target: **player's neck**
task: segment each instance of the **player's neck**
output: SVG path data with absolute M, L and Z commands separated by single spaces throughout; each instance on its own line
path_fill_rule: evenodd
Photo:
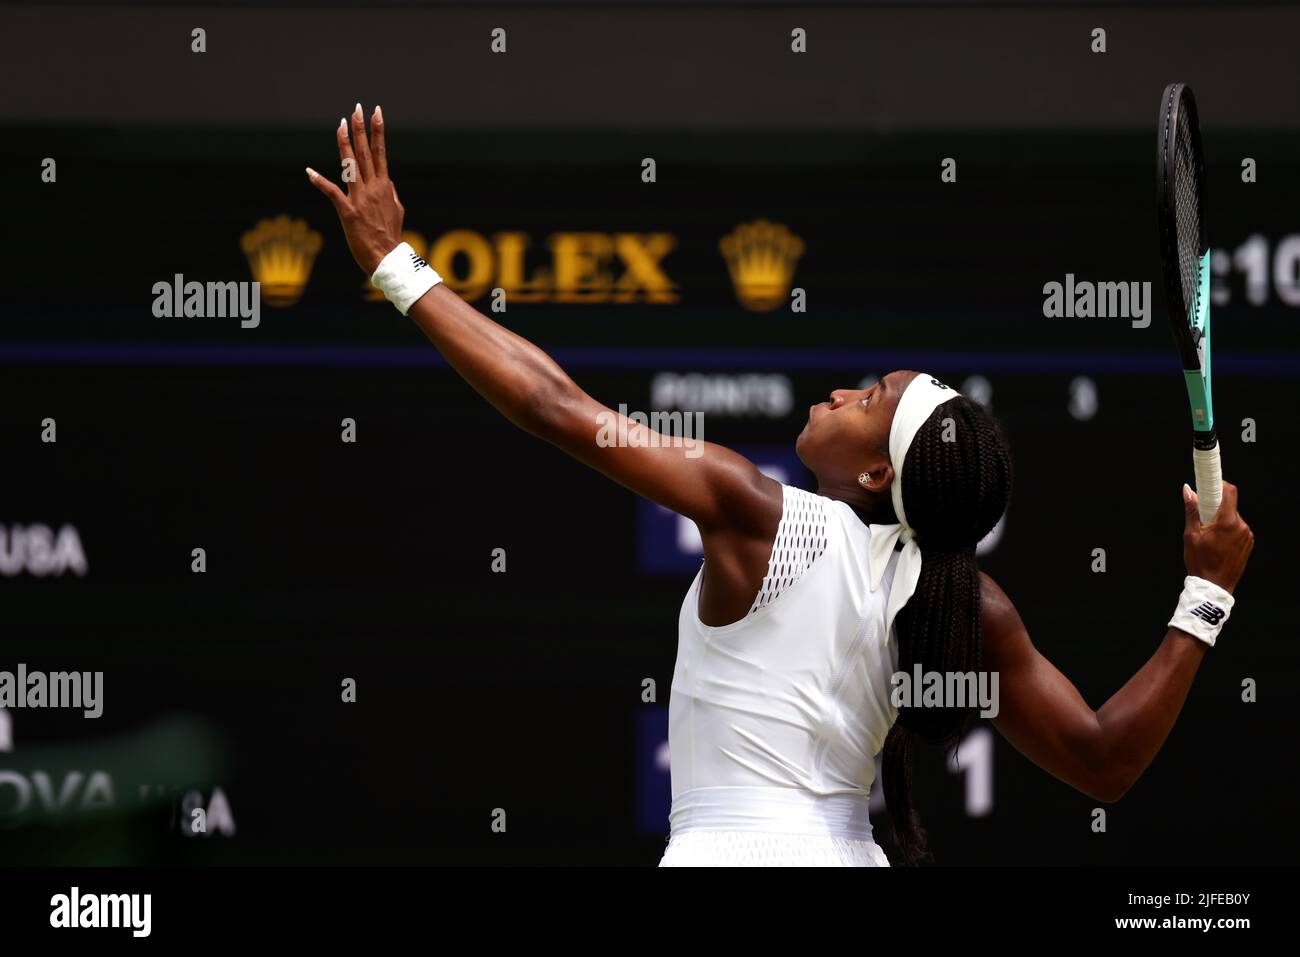
M 887 494 L 873 493 L 856 484 L 847 487 L 819 484 L 817 494 L 848 504 L 865 524 L 889 524 L 897 522 L 891 499 Z

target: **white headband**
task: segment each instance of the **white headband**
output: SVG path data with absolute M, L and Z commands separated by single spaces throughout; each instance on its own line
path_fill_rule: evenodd
M 939 405 L 958 397 L 959 393 L 927 374 L 919 374 L 905 389 L 894 414 L 889 440 L 889 452 L 894 471 L 891 495 L 898 524 L 871 525 L 871 540 L 868 554 L 871 591 L 877 590 L 897 543 L 902 542 L 902 547 L 891 586 L 886 609 L 886 638 L 892 638 L 893 623 L 896 616 L 915 591 L 921 570 L 922 556 L 904 512 L 902 492 L 902 476 L 904 461 L 916 433 Z M 891 653 L 897 670 L 897 643 L 891 641 Z
M 891 488 L 891 496 L 896 516 L 903 525 L 909 527 L 904 511 L 902 489 L 902 475 L 905 458 L 917 431 L 928 419 L 936 407 L 961 395 L 932 376 L 923 373 L 917 375 L 905 389 L 895 411 L 889 438 L 889 452 L 894 471 L 894 477 Z

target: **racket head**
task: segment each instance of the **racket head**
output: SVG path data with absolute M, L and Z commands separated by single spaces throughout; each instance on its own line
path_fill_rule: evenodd
M 1210 259 L 1206 222 L 1206 177 L 1197 106 L 1192 91 L 1185 83 L 1169 83 L 1162 97 L 1158 128 L 1157 203 L 1160 241 L 1168 315 L 1187 384 L 1197 446 L 1208 448 L 1214 444 L 1214 423 L 1210 387 L 1210 342 L 1209 301 Z

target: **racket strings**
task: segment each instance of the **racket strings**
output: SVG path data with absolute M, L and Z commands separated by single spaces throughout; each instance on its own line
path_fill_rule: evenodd
M 1179 267 L 1187 318 L 1193 329 L 1194 342 L 1201 332 L 1196 322 L 1199 312 L 1201 253 L 1200 244 L 1201 222 L 1199 170 L 1190 116 L 1185 109 L 1180 109 L 1176 128 L 1174 190 L 1175 214 Z

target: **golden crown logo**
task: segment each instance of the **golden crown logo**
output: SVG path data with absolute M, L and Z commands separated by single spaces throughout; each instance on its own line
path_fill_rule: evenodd
M 260 220 L 254 228 L 244 233 L 241 239 L 241 247 L 247 258 L 255 280 L 261 283 L 262 300 L 272 307 L 288 307 L 299 301 L 306 287 L 316 256 L 322 245 L 321 234 L 311 229 L 306 221 L 281 215 L 271 219 Z
M 770 311 L 781 305 L 788 295 L 796 266 L 804 251 L 804 243 L 785 226 L 760 219 L 750 223 L 742 224 L 720 241 L 719 248 L 727 263 L 735 291 L 742 306 L 753 311 Z

